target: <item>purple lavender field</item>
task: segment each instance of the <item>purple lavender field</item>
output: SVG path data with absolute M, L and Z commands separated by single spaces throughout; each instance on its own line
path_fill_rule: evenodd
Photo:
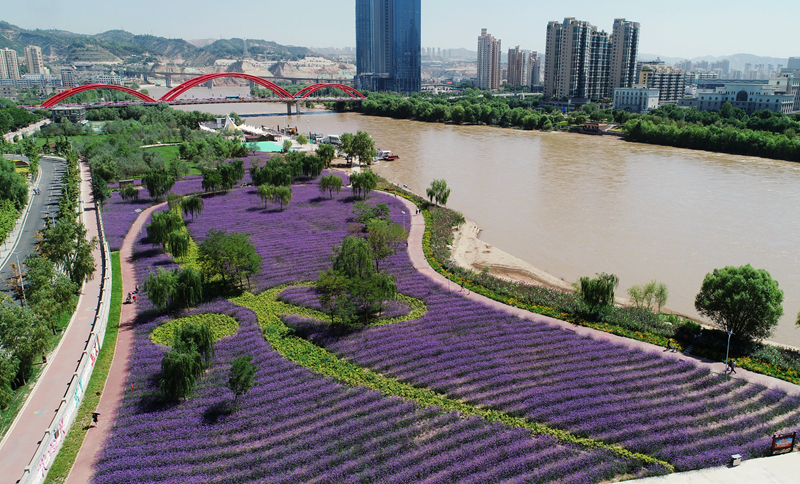
M 638 463 L 624 460 L 605 450 L 591 450 L 563 443 L 549 436 L 532 436 L 526 431 L 427 407 L 359 387 L 351 388 L 284 359 L 264 340 L 252 311 L 223 300 L 209 303 L 184 314 L 225 313 L 239 320 L 240 332 L 217 342 L 214 361 L 191 398 L 177 405 L 165 405 L 157 399 L 156 381 L 166 349 L 151 342 L 149 332 L 171 317 L 153 316 L 152 306 L 143 294 L 138 303 L 144 314 L 136 323 L 135 347 L 118 419 L 96 467 L 94 483 L 295 483 L 318 482 L 322 483 L 501 482 L 551 482 L 592 483 L 638 469 Z M 225 385 L 232 360 L 241 355 L 251 356 L 258 367 L 253 388 L 239 400 L 239 409 L 231 413 L 227 409 L 234 396 Z M 139 280 L 158 267 L 169 269 L 174 266 L 169 257 L 143 243 L 140 235 L 133 255 Z
M 194 310 L 230 314 L 240 321 L 240 333 L 217 342 L 216 360 L 191 399 L 176 406 L 158 406 L 153 401 L 161 359 L 167 350 L 152 344 L 147 334 L 163 320 L 145 316 L 139 320 L 130 377 L 135 389 L 126 391 L 119 419 L 100 462 L 95 482 L 556 482 L 599 482 L 622 474 L 651 472 L 605 451 L 589 451 L 517 429 L 416 404 L 359 387 L 353 389 L 282 358 L 261 336 L 252 311 L 219 301 Z M 435 390 L 444 395 L 617 445 L 667 461 L 680 470 L 723 465 L 733 452 L 750 458 L 766 454 L 772 432 L 800 427 L 800 397 L 737 380 L 729 380 L 658 353 L 647 353 L 581 336 L 540 323 L 519 319 L 439 288 L 413 269 L 404 248 L 381 265 L 396 276 L 399 292 L 423 300 L 429 311 L 421 319 L 372 328 L 339 339 L 321 338 L 327 349 L 350 361 L 406 383 Z M 346 236 L 352 204 L 347 190 L 330 200 L 312 184 L 294 186 L 294 199 L 283 212 L 271 205 L 266 211 L 252 187 L 206 198 L 202 216 L 186 223 L 193 237 L 200 242 L 209 229 L 247 232 L 263 260 L 262 271 L 254 280 L 257 291 L 280 284 L 312 280 L 327 267 L 330 250 Z M 252 355 L 259 368 L 255 387 L 241 400 L 241 409 L 230 415 L 218 412 L 233 396 L 224 384 L 231 360 L 242 354 Z M 158 267 L 172 268 L 171 258 L 139 242 L 135 254 L 138 281 Z M 314 307 L 313 288 L 287 288 L 280 297 L 287 302 Z M 395 222 L 402 223 L 402 206 L 395 198 L 373 193 L 370 201 L 388 204 Z M 140 308 L 152 307 L 144 296 Z

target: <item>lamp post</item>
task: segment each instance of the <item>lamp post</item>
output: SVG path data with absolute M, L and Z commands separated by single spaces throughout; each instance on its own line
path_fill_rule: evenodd
M 726 353 L 725 366 L 726 364 L 725 373 L 727 373 L 728 369 L 728 360 L 730 343 L 730 339 L 733 333 L 731 329 L 728 332 L 728 339 Z
M 22 275 L 22 271 L 19 259 L 18 253 L 14 255 L 16 255 L 17 265 L 17 272 L 19 277 L 22 293 L 22 300 L 23 306 L 27 306 L 25 294 L 24 289 L 24 279 Z
M 447 280 L 448 278 L 448 292 L 450 292 L 450 275 L 452 264 L 456 261 L 450 260 L 447 265 L 448 273 Z
M 307 120 L 308 132 L 308 137 L 310 141 L 311 139 L 310 122 L 310 121 L 311 120 Z
M 405 221 L 406 219 L 406 213 L 405 211 L 401 211 L 401 212 L 403 215 L 403 225 L 404 229 L 406 225 Z

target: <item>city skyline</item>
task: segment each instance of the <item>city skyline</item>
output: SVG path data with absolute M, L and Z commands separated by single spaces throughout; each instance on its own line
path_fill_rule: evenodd
M 668 9 L 613 0 L 596 5 L 570 0 L 557 4 L 531 7 L 530 3 L 519 0 L 507 0 L 489 11 L 475 2 L 472 9 L 469 3 L 442 0 L 422 3 L 422 45 L 475 50 L 475 32 L 485 27 L 506 45 L 519 45 L 526 50 L 544 51 L 546 22 L 572 17 L 583 19 L 609 32 L 615 18 L 628 18 L 640 23 L 642 27 L 639 52 L 650 54 L 688 58 L 746 53 L 762 56 L 785 57 L 800 55 L 793 41 L 793 19 L 800 17 L 800 5 L 789 4 L 781 9 L 780 15 L 737 1 L 727 2 L 724 10 L 716 6 L 678 0 Z M 269 22 L 257 13 L 242 16 L 242 9 L 222 9 L 217 1 L 198 0 L 185 10 L 185 4 L 170 0 L 143 0 L 135 4 L 120 4 L 111 9 L 97 0 L 86 0 L 80 9 L 74 9 L 61 0 L 43 0 L 37 9 L 20 9 L 4 12 L 2 20 L 26 29 L 59 29 L 84 34 L 93 34 L 121 28 L 135 34 L 150 34 L 170 38 L 196 39 L 241 37 L 270 40 L 283 44 L 310 47 L 355 47 L 355 1 L 340 3 L 334 7 L 319 0 L 309 0 L 303 5 L 301 22 Z M 769 35 L 762 29 L 753 26 L 769 25 Z M 512 11 L 530 14 L 509 15 Z

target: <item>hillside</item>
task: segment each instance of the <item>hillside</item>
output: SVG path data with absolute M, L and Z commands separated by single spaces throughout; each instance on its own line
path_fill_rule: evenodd
M 239 38 L 229 39 L 220 39 L 199 47 L 182 39 L 171 39 L 149 35 L 138 35 L 122 30 L 112 30 L 94 35 L 85 35 L 59 30 L 26 30 L 0 20 L 0 48 L 11 48 L 23 55 L 25 45 L 39 45 L 47 62 L 96 63 L 157 62 L 164 64 L 171 63 L 186 66 L 211 66 L 219 59 L 238 59 L 244 56 L 244 40 Z M 305 47 L 285 46 L 272 41 L 257 39 L 247 39 L 247 48 L 251 56 L 263 54 L 266 60 L 295 60 L 314 53 Z

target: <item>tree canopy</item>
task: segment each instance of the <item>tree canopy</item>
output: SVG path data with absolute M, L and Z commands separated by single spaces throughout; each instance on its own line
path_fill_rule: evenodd
M 740 267 L 727 266 L 707 274 L 695 299 L 695 308 L 704 316 L 708 317 L 720 329 L 732 332 L 740 337 L 747 339 L 762 339 L 771 336 L 783 312 L 782 304 L 784 295 L 778 284 L 766 270 L 754 268 L 748 264 Z

